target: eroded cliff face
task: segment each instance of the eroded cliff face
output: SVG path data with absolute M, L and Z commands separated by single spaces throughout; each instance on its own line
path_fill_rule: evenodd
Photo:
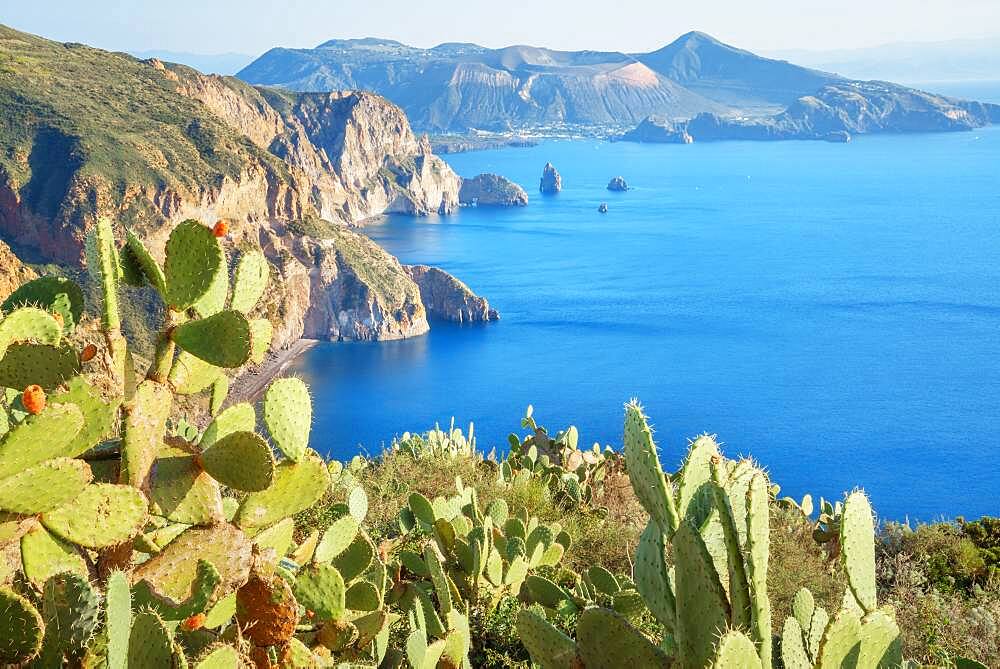
M 203 75 L 186 67 L 45 40 L 0 26 L 0 59 L 12 64 L 0 81 L 0 102 L 9 123 L 0 127 L 0 238 L 47 262 L 81 265 L 83 239 L 97 217 L 109 216 L 121 236 L 126 226 L 136 231 L 160 259 L 166 239 L 179 221 L 192 218 L 209 223 L 222 219 L 229 223 L 233 248 L 262 247 L 274 267 L 271 291 L 265 310 L 276 327 L 276 348 L 303 336 L 324 339 L 390 339 L 422 334 L 429 327 L 419 288 L 394 257 L 347 227 L 388 211 L 420 215 L 456 209 L 461 179 L 431 151 L 428 140 L 415 136 L 403 111 L 383 98 L 369 93 L 296 94 L 258 89 L 232 78 Z
M 438 319 L 463 323 L 499 321 L 499 313 L 491 307 L 486 299 L 478 296 L 467 286 L 452 275 L 438 268 L 425 265 L 404 266 L 405 271 L 419 287 L 420 295 L 431 317 Z
M 36 273 L 31 268 L 24 265 L 5 242 L 0 241 L 0 301 L 4 300 L 22 284 L 37 277 Z

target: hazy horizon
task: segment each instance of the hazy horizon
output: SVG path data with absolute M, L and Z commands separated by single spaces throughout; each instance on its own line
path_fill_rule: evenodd
M 759 52 L 849 50 L 884 46 L 888 44 L 949 42 L 955 40 L 1000 39 L 1000 4 L 982 0 L 961 0 L 927 3 L 916 11 L 909 0 L 888 0 L 875 7 L 861 0 L 845 0 L 834 7 L 803 8 L 788 0 L 777 0 L 755 6 L 723 1 L 710 7 L 685 7 L 683 13 L 668 4 L 637 0 L 623 0 L 609 13 L 606 3 L 580 2 L 529 3 L 524 0 L 507 0 L 502 22 L 479 6 L 453 0 L 430 1 L 416 13 L 398 2 L 379 0 L 357 5 L 327 5 L 313 1 L 292 0 L 280 8 L 262 0 L 206 3 L 180 0 L 169 5 L 151 5 L 109 0 L 95 0 L 84 5 L 62 0 L 44 0 L 8 8 L 0 18 L 0 23 L 56 40 L 81 42 L 109 50 L 138 52 L 161 51 L 202 55 L 259 55 L 272 47 L 311 48 L 327 40 L 372 37 L 392 39 L 421 48 L 448 42 L 474 42 L 491 48 L 522 44 L 564 50 L 586 49 L 634 52 L 654 50 L 690 31 L 699 30 L 735 46 Z

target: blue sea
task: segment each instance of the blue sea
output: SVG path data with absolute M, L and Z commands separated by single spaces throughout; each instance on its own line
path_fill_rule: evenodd
M 480 446 L 502 448 L 529 403 L 550 431 L 575 423 L 584 442 L 620 445 L 624 402 L 636 396 L 652 418 L 664 462 L 672 469 L 681 462 L 688 439 L 706 432 L 718 435 L 728 456 L 750 455 L 765 464 L 784 494 L 835 497 L 858 486 L 868 490 L 882 519 L 925 520 L 1000 512 L 1000 126 L 968 133 L 861 137 L 846 145 L 807 141 L 657 145 L 579 141 L 447 156 L 460 175 L 497 171 L 525 186 L 532 200 L 526 209 L 465 209 L 455 216 L 421 218 L 391 217 L 365 231 L 404 262 L 435 264 L 457 275 L 501 312 L 501 322 L 473 327 L 434 323 L 430 335 L 400 342 L 329 344 L 310 351 L 295 370 L 311 384 L 316 402 L 313 446 L 337 458 L 378 453 L 397 433 L 474 420 Z M 540 172 L 548 160 L 563 174 L 564 192 L 544 198 L 536 192 Z M 604 187 L 614 175 L 624 175 L 633 190 L 611 194 Z

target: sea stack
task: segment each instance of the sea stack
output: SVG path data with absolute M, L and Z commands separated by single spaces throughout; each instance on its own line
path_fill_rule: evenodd
M 610 181 L 607 187 L 607 190 L 615 192 L 624 192 L 629 190 L 629 187 L 623 176 L 615 176 Z
M 459 193 L 459 203 L 468 206 L 497 206 L 501 207 L 524 206 L 528 205 L 528 195 L 522 187 L 502 176 L 488 173 L 484 173 L 470 179 L 463 179 Z
M 561 176 L 552 163 L 546 163 L 540 182 L 540 192 L 545 193 L 556 193 L 561 191 L 562 185 Z

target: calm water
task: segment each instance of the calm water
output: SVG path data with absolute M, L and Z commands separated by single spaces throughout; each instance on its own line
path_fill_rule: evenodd
M 847 145 L 807 142 L 697 144 L 689 146 L 617 144 L 583 141 L 449 156 L 458 173 L 499 172 L 523 184 L 531 195 L 530 207 L 510 210 L 468 209 L 453 217 L 391 218 L 367 232 L 405 262 L 436 264 L 456 274 L 500 309 L 502 322 L 485 326 L 434 325 L 431 335 L 403 342 L 326 345 L 311 352 L 299 365 L 317 397 L 315 444 L 337 458 L 374 451 L 403 430 L 423 430 L 437 422 L 474 420 L 482 446 L 502 445 L 530 402 L 542 424 L 555 428 L 576 423 L 585 441 L 620 444 L 623 402 L 638 396 L 654 420 L 665 462 L 672 467 L 681 461 L 686 437 L 716 432 L 728 455 L 749 454 L 766 464 L 785 493 L 835 496 L 858 485 L 869 490 L 882 517 L 932 519 L 940 516 L 998 514 L 1000 405 L 1000 127 L 971 133 L 863 138 Z M 551 198 L 537 195 L 538 176 L 548 159 L 563 173 L 565 191 Z M 610 176 L 623 174 L 635 190 L 621 195 L 604 190 Z M 599 202 L 608 201 L 610 213 L 597 213 Z

